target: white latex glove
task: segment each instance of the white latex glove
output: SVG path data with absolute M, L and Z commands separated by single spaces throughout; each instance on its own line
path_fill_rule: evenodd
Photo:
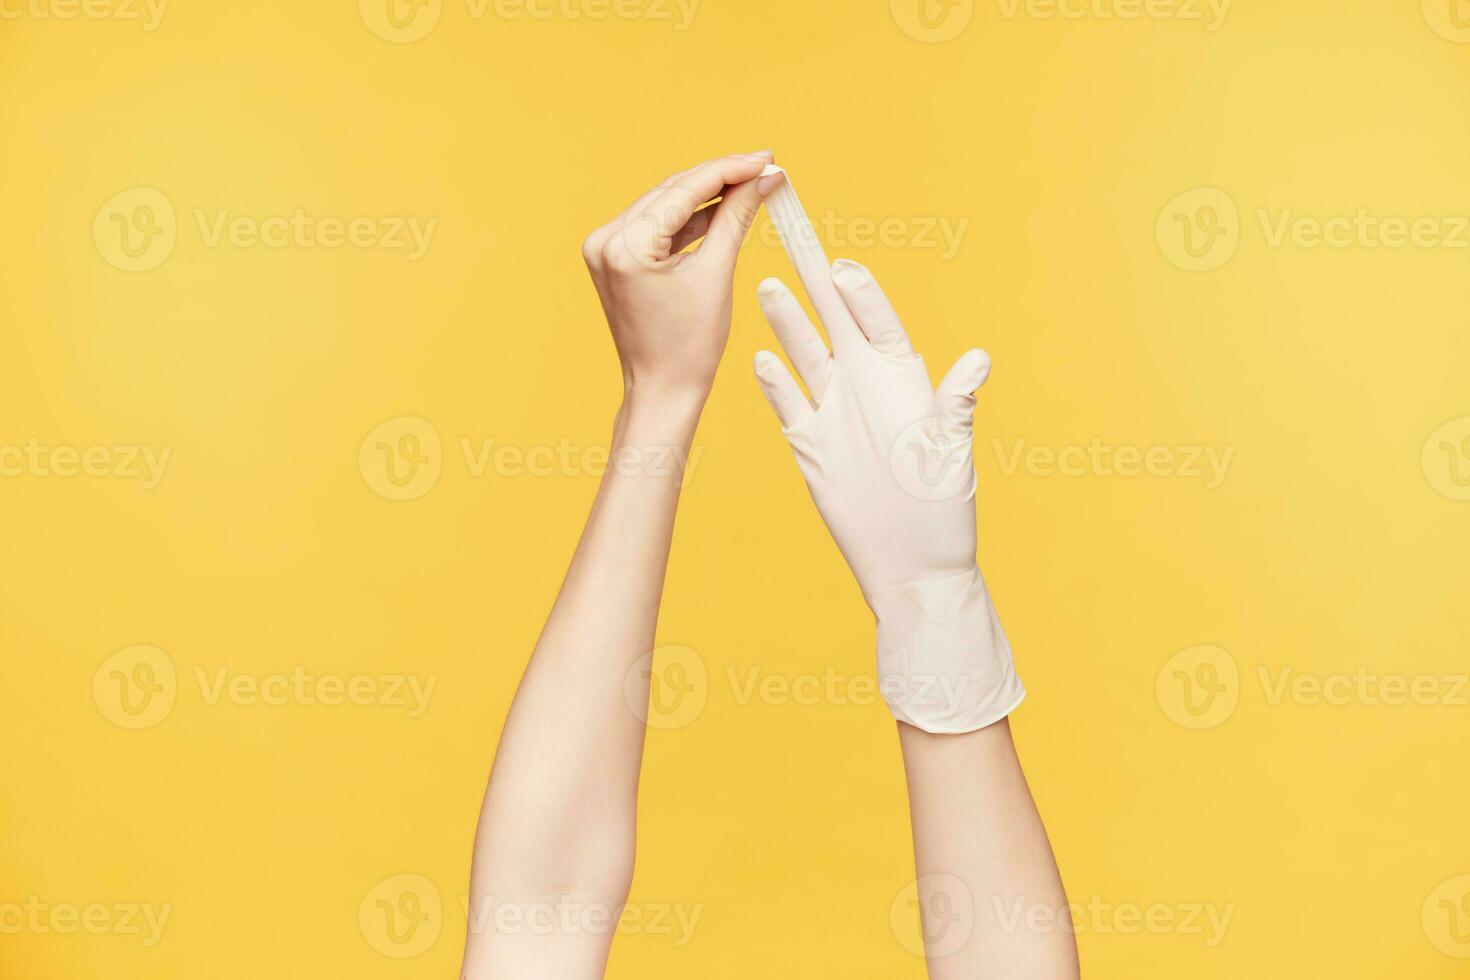
M 878 683 L 891 710 L 899 720 L 933 733 L 962 733 L 985 727 L 1007 716 L 1025 696 L 1005 637 L 976 561 L 975 473 L 972 459 L 974 392 L 987 379 L 990 357 L 978 348 L 961 356 L 936 389 L 888 299 L 867 268 L 844 259 L 830 266 L 789 182 L 771 193 L 766 204 L 832 344 L 831 353 L 792 292 L 776 278 L 761 283 L 759 303 L 811 397 L 809 401 L 779 358 L 767 351 L 757 353 L 754 370 L 778 416 L 818 509 L 851 568 L 878 623 Z

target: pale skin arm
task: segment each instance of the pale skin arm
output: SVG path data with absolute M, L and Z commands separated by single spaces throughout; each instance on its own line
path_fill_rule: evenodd
M 899 722 L 898 726 L 907 778 L 930 980 L 1075 980 L 1079 975 L 1077 952 L 1066 909 L 1067 900 L 1050 844 L 1015 751 L 1008 719 L 977 731 L 958 735 L 934 735 Z M 970 921 L 952 915 L 971 908 Z
M 622 368 L 625 396 L 613 424 L 610 464 L 555 604 L 511 705 L 485 796 L 475 845 L 463 980 L 591 980 L 602 977 L 619 913 L 628 896 L 633 871 L 637 788 L 646 728 L 634 706 L 648 702 L 648 676 L 639 663 L 651 650 L 683 472 L 668 459 L 685 460 L 729 332 L 734 261 L 772 179 L 757 180 L 769 152 L 721 158 L 671 176 L 586 240 L 583 251 L 610 326 Z M 682 251 L 703 238 L 695 252 Z

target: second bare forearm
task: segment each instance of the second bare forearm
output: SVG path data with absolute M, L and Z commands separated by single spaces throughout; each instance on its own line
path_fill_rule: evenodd
M 964 735 L 933 735 L 900 723 L 899 727 L 908 782 L 922 909 L 930 916 L 949 920 L 943 931 L 926 921 L 926 937 L 936 937 L 929 947 L 929 977 L 934 980 L 1074 980 L 1079 974 L 1065 895 L 1052 850 L 1017 757 L 1007 720 Z

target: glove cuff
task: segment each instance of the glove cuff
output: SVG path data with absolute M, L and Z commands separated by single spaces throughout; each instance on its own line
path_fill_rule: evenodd
M 978 567 L 968 571 L 867 593 L 866 598 L 877 619 L 878 677 L 883 697 L 898 720 L 935 734 L 958 734 L 977 730 L 1005 718 L 1024 699 L 1025 691 L 1015 672 L 1011 650 Z

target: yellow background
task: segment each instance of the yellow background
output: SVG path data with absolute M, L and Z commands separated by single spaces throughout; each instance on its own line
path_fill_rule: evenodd
M 497 730 L 596 489 L 592 475 L 471 474 L 460 444 L 605 445 L 620 375 L 577 249 L 582 236 L 667 172 L 718 153 L 774 147 L 814 216 L 898 220 L 906 241 L 827 243 L 876 270 L 934 371 L 981 343 L 996 363 L 980 405 L 981 556 L 1031 694 L 1014 728 L 1074 903 L 1104 908 L 1230 909 L 1223 942 L 1185 930 L 1079 936 L 1085 973 L 1102 978 L 1461 977 L 1470 951 L 1443 919 L 1468 888 L 1465 692 L 1426 706 L 1272 700 L 1260 674 L 1450 676 L 1466 671 L 1469 508 L 1426 439 L 1470 411 L 1465 249 L 1272 246 L 1257 215 L 1468 215 L 1470 46 L 1431 28 L 1436 0 L 1236 2 L 1218 31 L 1195 19 L 1008 16 L 998 0 L 951 9 L 952 40 L 925 39 L 903 3 L 704 0 L 687 31 L 656 19 L 474 16 L 453 0 L 427 37 L 400 45 L 375 36 L 352 1 L 173 2 L 154 31 L 118 18 L 43 19 L 35 1 L 0 22 L 0 330 L 0 445 L 170 447 L 164 480 L 23 474 L 0 479 L 6 560 L 1 578 L 0 904 L 171 906 L 161 942 L 123 933 L 0 932 L 0 974 L 21 978 L 450 977 L 458 966 L 471 835 Z M 659 640 L 693 649 L 709 677 L 697 717 L 648 739 L 635 905 L 701 909 L 692 943 L 645 931 L 617 942 L 610 977 L 922 977 L 889 908 L 913 875 L 897 741 L 881 704 L 740 702 L 728 676 L 870 672 L 872 625 L 750 375 L 751 355 L 771 340 L 752 299 L 759 279 L 789 270 L 764 218 L 740 265 L 731 347 L 697 438 L 703 454 L 682 505 Z M 430 250 L 209 247 L 194 213 L 265 216 L 437 217 Z M 302 668 L 314 675 L 428 675 L 437 685 L 421 718 L 400 707 L 206 700 L 197 674 L 262 677 Z M 1007 471 L 995 446 L 1081 446 L 1233 448 L 1226 479 Z M 133 187 L 158 188 L 177 211 L 175 251 L 151 271 L 120 272 L 91 236 L 98 208 Z M 365 435 L 401 415 L 427 420 L 442 439 L 438 485 L 413 501 L 387 501 L 357 463 Z M 1193 188 L 1219 188 L 1238 206 L 1237 252 L 1213 272 L 1184 272 L 1154 233 L 1166 203 Z M 158 648 L 176 669 L 175 703 L 158 724 L 132 731 L 113 722 L 92 682 L 110 655 L 139 644 Z M 397 875 L 422 875 L 443 905 L 438 937 L 415 959 L 374 949 L 370 892 Z M 1237 668 L 1229 717 L 1201 730 L 1180 725 L 1160 672 L 1176 653 L 1218 646 Z M 916 241 L 922 218 L 969 222 L 952 258 Z

